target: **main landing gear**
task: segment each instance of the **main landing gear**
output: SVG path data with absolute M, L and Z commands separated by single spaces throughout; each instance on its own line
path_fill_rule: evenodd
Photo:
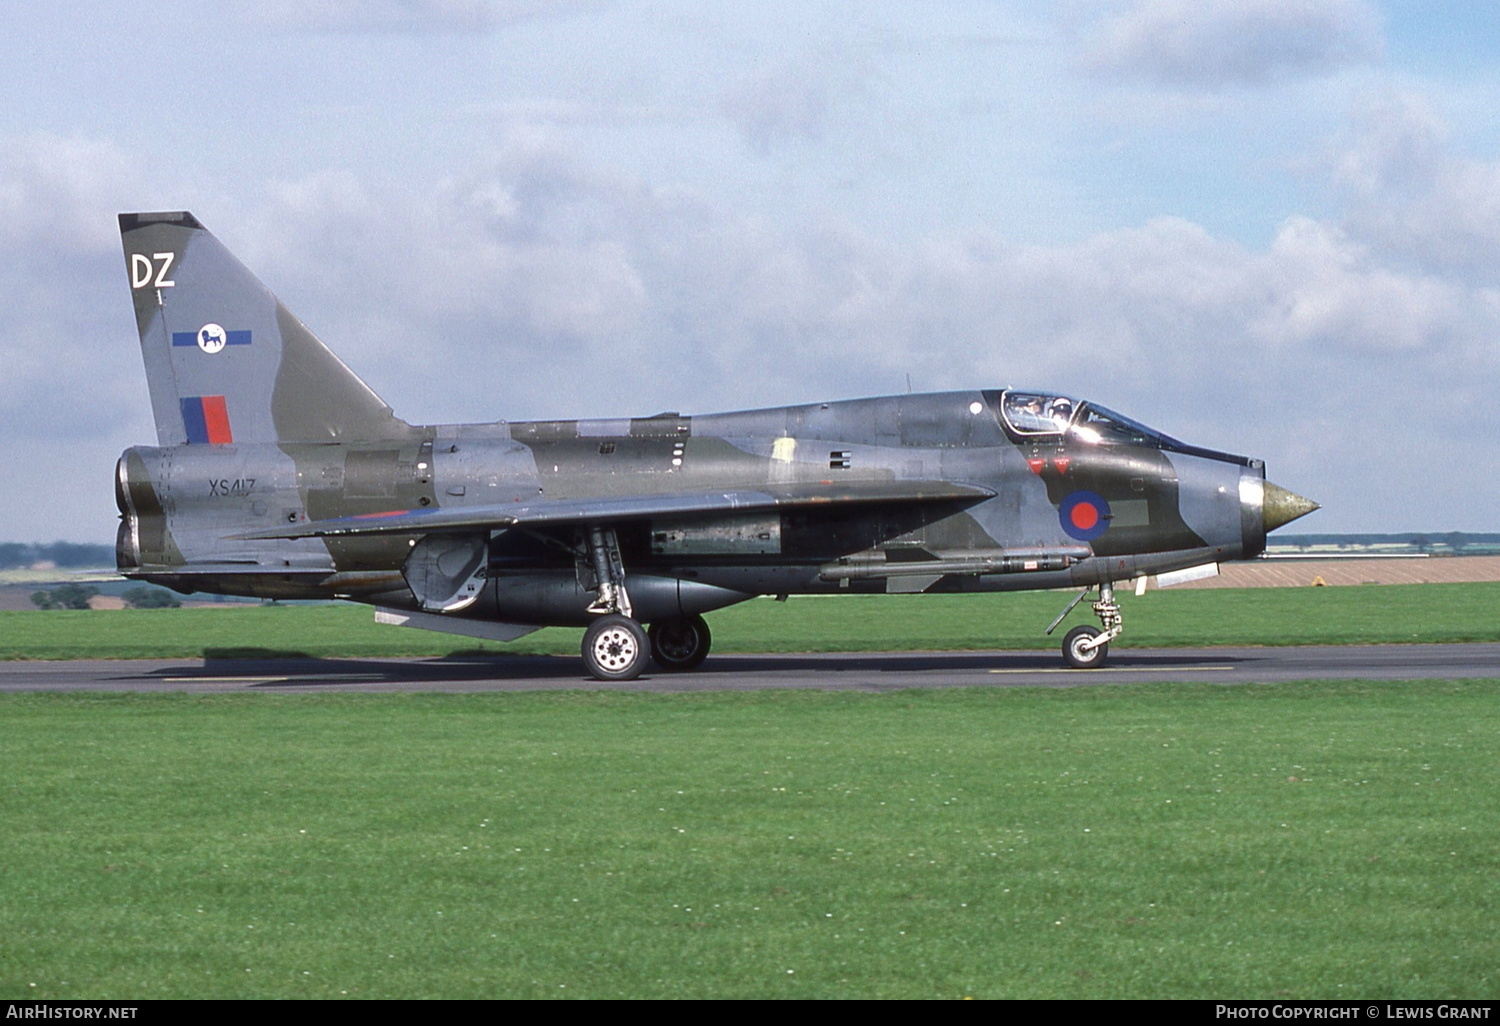
M 1099 584 L 1099 599 L 1092 604 L 1093 611 L 1100 620 L 1103 630 L 1085 625 L 1074 627 L 1066 634 L 1062 646 L 1062 656 L 1069 666 L 1078 669 L 1099 668 L 1106 661 L 1109 643 L 1121 633 L 1123 624 L 1119 604 L 1115 601 L 1112 582 Z M 1050 635 L 1060 622 L 1090 593 L 1086 590 L 1075 599 L 1051 625 L 1046 633 Z
M 650 653 L 650 644 L 645 629 L 634 617 L 624 582 L 625 577 L 615 530 L 592 524 L 584 534 L 588 560 L 595 580 L 596 598 L 587 611 L 598 616 L 585 631 L 581 646 L 581 653 L 591 675 L 599 680 L 622 681 L 636 679 L 644 669 Z
M 634 616 L 625 586 L 625 576 L 614 529 L 591 526 L 586 533 L 587 553 L 596 582 L 596 598 L 587 611 L 598 615 L 585 632 L 580 651 L 591 675 L 599 680 L 624 681 L 636 679 L 644 670 L 648 660 L 653 659 L 663 671 L 677 672 L 695 669 L 708 657 L 712 636 L 703 616 L 693 615 L 652 622 L 648 632 Z
M 707 658 L 711 644 L 711 635 L 707 622 L 697 615 L 654 622 L 647 631 L 637 620 L 617 613 L 600 616 L 586 631 L 580 648 L 591 675 L 600 680 L 621 681 L 636 679 L 644 670 L 649 658 L 664 672 L 680 672 L 695 669 Z

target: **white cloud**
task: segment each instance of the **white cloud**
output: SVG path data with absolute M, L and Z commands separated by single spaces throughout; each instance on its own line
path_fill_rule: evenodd
M 1462 330 L 1466 319 L 1478 314 L 1480 324 L 1487 324 L 1494 314 L 1483 309 L 1493 298 L 1453 282 L 1415 272 L 1392 269 L 1371 258 L 1367 250 L 1336 227 L 1299 217 L 1284 224 L 1263 264 L 1268 292 L 1273 298 L 1250 326 L 1253 335 L 1269 346 L 1294 352 L 1310 348 L 1339 352 L 1357 360 L 1404 352 L 1436 360 Z
M 1361 101 L 1353 116 L 1351 130 L 1331 155 L 1333 182 L 1342 191 L 1347 210 L 1344 220 L 1349 232 L 1392 256 L 1476 283 L 1493 282 L 1500 273 L 1500 159 L 1482 159 L 1452 152 L 1447 124 L 1424 97 L 1406 93 L 1387 93 Z
M 11 539 L 77 538 L 103 542 L 113 536 L 110 467 L 132 437 L 147 443 L 154 438 L 127 289 L 115 214 L 130 207 L 143 190 L 135 161 L 106 140 L 40 134 L 0 139 L 0 248 L 10 256 L 0 267 L 0 294 L 6 297 L 5 317 L 0 320 L 0 421 L 7 453 L 7 501 L 0 505 L 0 537 Z
M 1231 84 L 1249 84 L 1327 74 L 1343 66 L 1379 60 L 1383 49 L 1381 24 L 1372 6 L 1364 0 L 1134 0 L 1122 12 L 1104 17 L 1097 25 L 1081 59 L 1087 69 L 1105 76 L 1147 81 L 1173 87 L 1218 87 Z
M 116 208 L 130 197 L 129 183 L 140 180 L 136 163 L 110 142 L 85 137 L 38 133 L 20 138 L 0 138 L 0 238 L 9 253 L 30 252 L 35 258 L 94 251 L 117 238 L 112 219 L 100 216 L 101 209 Z
M 867 101 L 872 70 L 848 54 L 831 51 L 809 55 L 745 75 L 722 95 L 719 107 L 751 149 L 765 155 L 788 146 L 821 142 L 848 121 L 852 108 Z

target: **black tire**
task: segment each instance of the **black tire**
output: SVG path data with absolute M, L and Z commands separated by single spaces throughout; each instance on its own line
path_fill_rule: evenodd
M 638 677 L 644 669 L 650 654 L 650 645 L 644 629 L 637 621 L 618 614 L 608 614 L 594 621 L 585 632 L 581 647 L 582 655 L 591 675 L 598 680 L 619 681 L 632 680 Z
M 1079 647 L 1080 642 L 1099 636 L 1101 631 L 1091 626 L 1078 626 L 1068 632 L 1062 644 L 1062 654 L 1069 666 L 1078 669 L 1092 669 L 1104 665 L 1109 647 L 1107 642 L 1092 649 L 1084 649 Z
M 712 639 L 706 620 L 700 614 L 660 621 L 652 624 L 648 631 L 653 659 L 662 670 L 670 672 L 690 671 L 701 665 L 709 653 Z

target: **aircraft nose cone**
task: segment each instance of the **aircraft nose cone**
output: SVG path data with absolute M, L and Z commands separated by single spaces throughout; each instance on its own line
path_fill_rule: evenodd
M 1264 485 L 1264 493 L 1262 515 L 1265 532 L 1270 532 L 1320 508 L 1320 504 L 1267 481 Z

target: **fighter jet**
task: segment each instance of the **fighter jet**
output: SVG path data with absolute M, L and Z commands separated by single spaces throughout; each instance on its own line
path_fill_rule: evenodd
M 355 375 L 189 212 L 120 214 L 124 252 L 157 432 L 157 445 L 128 448 L 116 465 L 120 573 L 182 591 L 292 599 L 343 599 L 372 605 L 378 621 L 504 641 L 546 626 L 585 627 L 580 651 L 593 677 L 633 680 L 653 661 L 661 671 L 693 670 L 708 655 L 712 635 L 703 614 L 758 596 L 973 592 L 1083 588 L 1101 625 L 1074 627 L 1061 643 L 1064 659 L 1074 668 L 1098 667 L 1123 628 L 1115 583 L 1260 554 L 1268 533 L 1318 506 L 1266 480 L 1262 461 L 1189 445 L 1094 403 L 1044 390 L 1003 388 L 892 396 L 693 416 L 670 412 L 635 418 L 417 426 L 407 423 Z

